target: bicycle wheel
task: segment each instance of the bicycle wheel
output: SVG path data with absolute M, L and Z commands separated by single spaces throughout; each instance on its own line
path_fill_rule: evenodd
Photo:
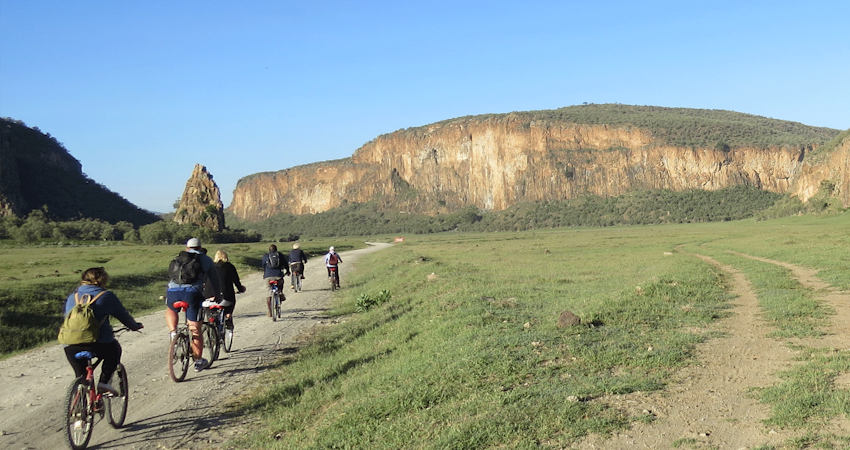
M 282 311 L 281 304 L 281 297 L 279 293 L 276 299 L 275 309 L 275 313 L 277 317 L 277 318 L 281 318 L 281 309 Z
M 300 292 L 302 288 L 302 283 L 301 276 L 302 275 L 298 274 L 295 279 L 295 292 Z
M 93 426 L 94 416 L 93 407 L 90 403 L 89 392 L 89 384 L 84 377 L 78 377 L 71 385 L 69 389 L 65 404 L 66 420 L 65 433 L 71 448 L 76 450 L 86 448 L 91 436 Z
M 336 272 L 334 270 L 329 278 L 329 281 L 331 286 L 331 290 L 334 291 L 337 289 Z
M 169 350 L 169 373 L 173 381 L 180 382 L 184 380 L 187 373 L 190 361 L 190 343 L 189 338 L 184 332 L 180 332 L 172 340 Z
M 224 330 L 223 343 L 224 350 L 229 353 L 231 351 L 233 339 L 233 331 L 234 330 L 225 328 Z
M 120 396 L 115 396 L 105 397 L 106 408 L 108 413 L 108 422 L 115 428 L 122 428 L 126 417 L 129 395 L 129 389 L 127 373 L 125 367 L 119 363 L 118 367 L 113 376 L 113 386 L 120 392 Z
M 203 323 L 202 329 L 204 344 L 202 357 L 208 361 L 207 369 L 211 367 L 214 361 L 218 358 L 220 351 L 219 339 L 217 330 L 210 323 Z
M 273 321 L 277 321 L 277 309 L 278 311 L 280 301 L 279 300 L 279 295 L 276 291 L 272 293 L 271 312 L 270 310 L 271 316 Z

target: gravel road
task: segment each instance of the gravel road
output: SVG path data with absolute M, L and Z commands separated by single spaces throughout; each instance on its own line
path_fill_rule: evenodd
M 266 290 L 260 273 L 242 274 L 248 292 L 238 296 L 234 319 L 235 329 L 233 352 L 223 354 L 210 369 L 197 373 L 192 368 L 183 383 L 175 383 L 169 378 L 167 366 L 168 334 L 162 311 L 136 318 L 146 326 L 141 333 L 125 332 L 119 338 L 124 351 L 122 361 L 128 369 L 131 394 L 125 427 L 116 431 L 104 420 L 96 421 L 89 449 L 207 449 L 241 431 L 240 420 L 223 414 L 223 402 L 235 395 L 239 395 L 280 357 L 293 351 L 297 337 L 314 326 L 328 322 L 327 312 L 332 298 L 322 261 L 315 257 L 306 264 L 304 290 L 299 293 L 287 292 L 283 318 L 275 322 L 266 316 L 265 307 Z M 59 344 L 46 346 L 0 362 L 0 380 L 7 394 L 0 396 L 0 448 L 17 450 L 32 449 L 54 450 L 67 447 L 63 432 L 62 408 L 66 389 L 73 380 L 73 373 Z M 341 253 L 344 262 L 341 266 L 343 289 L 347 272 L 351 270 L 360 255 L 385 248 L 393 244 L 371 243 L 368 248 Z

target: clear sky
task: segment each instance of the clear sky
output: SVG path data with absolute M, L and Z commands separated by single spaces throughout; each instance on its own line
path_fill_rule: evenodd
M 137 1 L 0 0 L 0 116 L 15 118 L 56 137 L 83 166 L 85 174 L 144 209 L 170 213 L 196 163 L 204 164 L 217 181 L 226 207 L 238 180 L 247 175 L 350 156 L 356 149 L 381 134 L 461 116 L 559 108 L 584 103 L 611 103 L 729 110 L 843 130 L 850 128 L 850 1 L 684 1 L 680 0 L 432 1 L 147 0 Z

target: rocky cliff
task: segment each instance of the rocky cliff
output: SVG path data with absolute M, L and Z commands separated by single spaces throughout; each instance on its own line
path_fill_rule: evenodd
M 838 130 L 817 129 L 787 122 L 768 122 L 768 128 L 736 124 L 737 116 L 730 120 L 682 118 L 681 123 L 696 123 L 674 137 L 673 126 L 640 126 L 618 119 L 594 120 L 582 123 L 557 117 L 514 113 L 499 115 L 462 118 L 380 136 L 357 150 L 351 158 L 301 166 L 271 173 L 256 174 L 239 180 L 229 210 L 243 220 L 260 220 L 282 212 L 304 214 L 324 211 L 351 202 L 379 201 L 388 207 L 426 213 L 451 212 L 471 204 L 485 210 L 501 210 L 520 202 L 567 199 L 585 195 L 616 196 L 637 189 L 683 190 L 692 188 L 714 190 L 737 185 L 749 185 L 779 193 L 792 193 L 805 201 L 816 193 L 824 179 L 832 180 L 848 208 L 848 152 L 846 143 L 818 162 L 808 159 L 815 149 L 838 134 Z M 779 134 L 798 126 L 795 137 L 781 136 L 776 144 L 747 145 L 739 136 L 757 129 L 763 134 Z M 702 145 L 681 145 L 688 141 L 687 132 L 706 136 Z M 664 112 L 678 121 L 678 109 Z
M 225 221 L 220 191 L 212 176 L 203 165 L 196 164 L 181 197 L 173 220 L 178 223 L 185 224 L 195 224 L 219 232 L 225 228 Z

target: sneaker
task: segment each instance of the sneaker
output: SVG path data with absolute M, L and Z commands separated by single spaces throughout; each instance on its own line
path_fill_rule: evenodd
M 296 286 L 292 285 L 289 287 L 294 290 L 296 288 L 294 287 Z
M 202 358 L 195 360 L 194 368 L 196 372 L 200 372 L 202 370 L 206 369 L 209 365 L 207 360 Z
M 169 334 L 169 339 L 170 341 L 174 339 L 177 335 L 177 332 L 175 331 L 171 331 Z
M 97 386 L 97 390 L 102 393 L 108 393 L 114 396 L 120 396 L 120 392 L 108 383 L 99 382 Z
M 302 274 L 300 278 L 303 280 L 304 278 L 305 280 L 305 276 Z

